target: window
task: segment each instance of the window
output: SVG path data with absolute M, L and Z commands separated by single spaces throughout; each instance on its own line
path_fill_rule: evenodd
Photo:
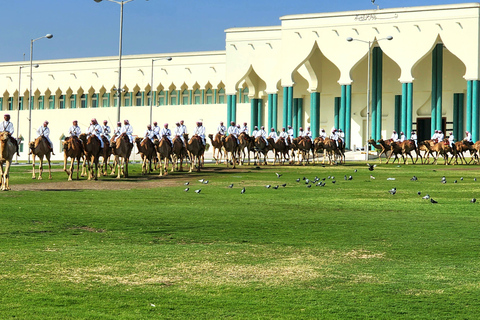
M 166 105 L 166 92 L 162 90 L 158 94 L 158 105 Z
M 131 98 L 131 93 L 125 93 L 124 96 L 124 101 L 123 106 L 131 106 L 132 99 Z
M 0 109 L 3 109 L 3 98 L 0 98 Z
M 87 98 L 85 94 L 82 94 L 80 100 L 81 98 L 81 108 L 87 108 Z
M 8 100 L 8 110 L 13 110 L 13 97 L 9 97 Z
M 173 105 L 177 105 L 177 91 L 175 90 L 173 90 L 170 95 L 170 104 Z
M 182 92 L 181 97 L 182 101 L 181 99 L 183 105 L 188 105 L 189 103 L 189 90 L 186 89 Z
M 136 102 L 135 103 L 136 106 L 140 106 L 144 105 L 142 103 L 142 94 L 140 91 L 136 93 L 135 98 Z
M 94 93 L 92 96 L 91 107 L 93 108 L 97 108 L 98 106 L 98 95 Z
M 225 102 L 225 92 L 224 88 L 222 88 L 218 90 L 218 103 L 220 104 L 224 104 Z
M 213 102 L 213 94 L 212 89 L 208 89 L 206 92 L 206 104 L 212 104 Z
M 109 107 L 109 94 L 105 93 L 102 96 L 102 107 Z
M 19 100 L 18 106 L 18 110 L 23 110 L 24 98 L 25 97 L 20 97 Z
M 151 97 L 152 94 L 152 91 L 150 90 L 147 95 L 147 105 L 150 106 L 151 104 L 152 95 Z
M 39 110 L 43 110 L 44 108 L 44 96 L 39 96 L 38 100 L 37 104 L 38 102 L 38 108 Z
M 194 96 L 194 104 L 201 104 L 201 97 L 202 95 L 200 90 L 198 88 L 196 91 L 195 89 Z
M 76 95 L 72 94 L 70 97 L 69 102 L 69 107 L 73 109 L 74 108 L 76 108 Z
M 243 103 L 249 103 L 250 101 L 249 96 L 248 98 L 249 91 L 248 87 L 245 87 L 243 90 L 242 94 L 243 96 Z
M 118 105 L 118 93 L 119 92 L 115 91 L 114 96 L 114 106 L 117 107 Z
M 59 98 L 59 109 L 65 109 L 65 96 L 63 95 L 62 94 Z
M 50 95 L 48 100 L 49 104 L 49 109 L 54 109 L 55 107 L 55 96 L 51 95 Z

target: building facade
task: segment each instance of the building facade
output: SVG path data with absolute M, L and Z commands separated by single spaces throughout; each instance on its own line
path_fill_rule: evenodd
M 142 135 L 150 119 L 150 108 L 153 113 L 153 121 L 172 125 L 183 118 L 191 132 L 196 121 L 202 118 L 208 133 L 214 133 L 219 122 L 247 122 L 252 130 L 254 125 L 277 129 L 291 125 L 297 132 L 300 127 L 310 127 L 315 137 L 322 128 L 329 133 L 334 127 L 344 130 L 347 148 L 358 149 L 364 145 L 367 138 L 389 138 L 392 131 L 404 132 L 408 138 L 415 129 L 420 139 L 428 139 L 435 130 L 453 132 L 457 140 L 462 138 L 465 130 L 470 131 L 475 140 L 479 140 L 480 70 L 479 61 L 480 3 L 295 15 L 280 17 L 281 26 L 226 29 L 226 47 L 224 51 L 124 56 L 122 64 L 122 96 L 121 119 L 129 119 L 137 135 Z M 118 57 L 91 58 L 37 61 L 40 66 L 33 71 L 33 108 L 31 112 L 32 133 L 48 118 L 50 122 L 52 141 L 60 140 L 67 132 L 72 120 L 78 120 L 84 130 L 92 117 L 107 119 L 113 128 L 117 120 L 116 85 L 118 81 Z M 19 132 L 26 140 L 29 126 L 29 71 L 24 62 L 0 63 L 0 104 L 3 111 L 11 114 L 14 125 L 18 120 Z M 170 55 L 173 61 L 161 60 Z

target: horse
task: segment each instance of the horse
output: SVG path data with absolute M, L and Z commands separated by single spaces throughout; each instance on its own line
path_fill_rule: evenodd
M 263 165 L 267 165 L 267 155 L 268 151 L 267 144 L 264 138 L 260 136 L 258 137 L 256 137 L 254 141 L 255 157 L 255 164 L 257 163 L 257 159 L 259 164 L 260 162 L 260 153 L 262 153 L 264 157 Z
M 204 154 L 205 148 L 203 144 L 202 139 L 199 135 L 194 135 L 188 142 L 186 146 L 187 148 L 188 153 L 191 160 L 190 163 L 190 168 L 189 172 L 192 172 L 195 165 L 197 165 L 197 170 L 199 173 L 202 165 L 202 159 Z
M 312 149 L 312 140 L 308 137 L 299 137 L 297 143 L 297 147 L 300 151 L 301 156 L 302 154 L 302 159 L 303 165 L 305 165 L 309 163 L 309 156 L 310 152 Z M 300 164 L 300 160 L 299 158 L 299 162 Z
M 390 149 L 388 144 L 387 143 L 383 144 L 377 144 L 374 139 L 369 139 L 368 142 L 371 145 L 379 152 L 378 157 L 381 165 L 382 161 L 382 157 L 381 159 L 382 154 L 385 155 L 386 159 L 388 157 L 387 153 Z
M 79 172 L 80 160 L 83 158 L 84 154 L 83 146 L 81 141 L 77 136 L 73 136 L 64 140 L 63 144 L 64 158 L 64 164 L 63 171 L 67 173 L 68 177 L 68 181 L 72 181 L 73 171 L 75 159 L 77 162 L 77 180 L 79 180 Z M 71 162 L 69 171 L 66 167 L 68 158 L 71 158 Z
M 172 155 L 172 171 L 176 170 L 183 171 L 183 162 L 184 158 L 187 158 L 187 151 L 181 138 L 176 136 L 173 140 Z M 178 161 L 179 163 L 180 168 L 178 168 Z
M 345 162 L 345 158 L 344 153 L 342 147 L 341 148 L 342 143 L 339 139 L 338 143 L 340 144 L 340 148 L 338 145 L 337 147 L 337 141 L 334 140 L 327 137 L 328 138 L 325 138 L 323 142 L 324 154 L 324 158 L 322 164 L 326 163 L 325 162 L 326 157 L 327 158 L 330 165 L 332 165 L 337 161 L 336 156 L 340 156 L 340 163 Z
M 268 143 L 272 146 L 275 155 L 274 160 L 274 165 L 275 165 L 277 161 L 283 165 L 286 159 L 287 161 L 288 159 L 288 150 L 287 146 L 283 137 L 280 137 L 276 142 L 275 139 L 271 138 L 267 138 Z
M 12 159 L 16 152 L 16 147 L 11 140 L 8 132 L 0 132 L 0 164 L 1 186 L 1 191 L 8 191 L 12 189 L 9 186 L 9 175 L 10 167 Z M 5 169 L 2 167 L 5 163 Z
M 114 176 L 116 167 L 118 168 L 118 172 L 117 179 L 120 179 L 122 174 L 123 174 L 125 178 L 128 178 L 128 164 L 130 155 L 133 148 L 133 144 L 130 141 L 129 137 L 124 133 L 122 133 L 115 142 L 115 137 L 112 137 L 110 142 L 113 146 L 112 153 L 115 157 L 115 161 L 112 173 Z
M 170 160 L 172 163 L 172 173 L 174 170 L 174 165 L 172 159 L 172 145 L 168 138 L 164 135 L 160 141 L 159 142 L 157 138 L 155 141 L 155 148 L 157 155 L 158 158 L 160 162 L 160 172 L 159 174 L 160 176 L 169 174 L 168 173 L 168 161 Z M 163 167 L 162 164 L 162 159 L 163 161 Z
M 136 137 L 135 140 L 136 145 L 141 157 L 142 161 L 142 174 L 147 174 L 151 172 L 152 172 L 152 163 L 155 156 L 156 150 L 154 143 L 148 138 L 144 139 L 140 137 Z
M 240 164 L 243 165 L 245 161 L 245 157 L 248 156 L 248 165 L 250 165 L 250 154 L 254 149 L 254 139 L 244 132 L 243 132 L 239 135 L 238 140 L 239 141 L 238 148 L 238 158 L 240 158 Z M 246 148 L 246 152 L 245 154 L 245 150 Z
M 101 143 L 98 137 L 94 135 L 88 135 L 84 133 L 79 136 L 80 140 L 82 140 L 84 148 L 85 159 L 84 163 L 84 167 L 87 166 L 87 170 L 88 172 L 87 176 L 87 180 L 92 180 L 90 179 L 98 180 L 98 172 L 99 158 L 102 152 Z
M 103 145 L 104 143 L 104 148 L 102 149 L 101 156 L 103 158 L 103 162 L 100 167 L 102 176 L 106 176 L 108 174 L 107 172 L 108 170 L 110 157 L 112 153 L 112 150 L 110 146 L 109 147 L 110 143 L 107 137 L 103 136 L 102 135 Z
M 217 133 L 214 138 L 213 134 L 209 134 L 208 136 L 210 139 L 212 144 L 213 150 L 213 157 L 216 162 L 216 166 L 220 162 L 223 156 L 222 150 L 223 146 L 222 137 L 224 137 L 221 133 Z
M 32 169 L 32 179 L 36 179 L 35 168 L 35 157 L 38 156 L 40 162 L 39 169 L 39 173 L 38 180 L 42 180 L 43 166 L 43 160 L 44 156 L 48 161 L 49 175 L 49 179 L 52 179 L 51 170 L 51 161 L 50 161 L 52 150 L 48 141 L 44 136 L 39 136 L 36 140 L 29 143 L 30 152 L 33 156 L 32 155 L 33 160 Z
M 228 168 L 229 161 L 233 165 L 233 169 L 235 169 L 236 165 L 237 155 L 238 146 L 237 139 L 234 135 L 231 134 L 226 137 L 222 137 L 222 144 L 223 144 L 226 156 L 227 168 Z M 230 155 L 231 157 L 228 156 Z

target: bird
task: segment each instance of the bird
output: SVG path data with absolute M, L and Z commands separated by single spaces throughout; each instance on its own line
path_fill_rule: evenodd
M 203 180 L 203 184 L 208 184 L 209 180 L 205 180 L 204 182 Z
M 395 195 L 396 193 L 396 187 L 395 187 L 390 190 L 389 191 L 390 194 Z
M 332 176 L 331 179 L 334 180 L 335 178 L 336 177 Z
M 197 189 L 199 190 L 195 190 L 195 193 L 199 194 L 201 191 L 201 189 Z
M 463 177 L 461 177 L 460 180 L 463 181 Z
M 454 180 L 454 183 L 457 183 L 457 180 Z
M 334 180 L 332 180 L 332 183 L 335 184 L 337 182 Z
M 420 196 L 421 195 L 421 191 L 419 191 L 416 193 Z
M 278 179 L 279 178 L 283 175 L 282 174 L 276 173 L 275 173 Z
M 186 189 L 183 190 L 186 192 L 190 191 L 189 190 L 188 186 Z
M 311 188 L 311 185 L 309 184 L 305 187 L 310 188 Z
M 280 187 L 277 185 L 272 188 L 274 189 L 278 189 Z
M 370 179 L 375 180 L 375 177 L 371 175 L 370 174 Z
M 234 184 L 233 183 L 229 185 L 228 188 L 233 188 Z
M 430 197 L 428 194 L 423 197 L 421 198 L 426 200 L 430 199 Z
M 474 178 L 475 183 L 477 180 L 477 178 Z
M 350 175 L 348 178 L 348 180 L 352 180 L 354 178 Z
M 469 201 L 472 203 L 476 203 L 476 198 L 473 198 Z
M 303 177 L 303 180 L 306 180 L 306 177 Z
M 241 194 L 244 194 L 245 192 L 245 187 L 243 187 L 242 191 L 241 189 Z
M 286 187 L 287 184 L 286 183 L 281 185 L 282 187 Z
M 187 183 L 184 183 L 184 185 L 189 185 L 189 182 L 185 182 Z
M 347 176 L 345 174 L 344 176 L 344 180 L 347 180 Z
M 305 179 L 305 184 L 309 184 L 310 182 L 310 180 L 309 179 Z
M 197 180 L 200 182 L 203 183 L 204 181 L 204 179 Z
M 444 175 L 442 178 L 442 181 L 446 180 L 446 177 Z
M 414 176 L 409 180 L 413 181 L 417 181 L 419 179 L 415 176 Z
M 442 184 L 446 184 L 447 181 L 446 180 L 442 180 Z
M 439 203 L 437 201 L 432 198 L 430 198 L 430 202 L 433 204 Z
M 327 179 L 331 179 L 331 176 L 328 176 Z
M 369 171 L 373 171 L 376 166 L 377 165 L 370 165 L 368 162 L 367 165 L 369 167 Z
M 267 185 L 264 187 L 269 188 L 271 187 L 271 185 Z
M 323 181 L 324 181 L 327 179 L 325 178 L 320 179 Z M 329 178 L 330 178 L 330 177 L 329 176 Z
M 357 169 L 356 170 L 355 168 L 354 173 L 357 173 Z
M 296 179 L 297 182 L 301 181 L 300 180 L 300 178 Z
M 322 182 L 320 182 L 315 185 L 317 186 L 322 186 Z

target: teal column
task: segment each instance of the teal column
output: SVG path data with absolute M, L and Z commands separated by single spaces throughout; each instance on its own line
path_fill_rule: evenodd
M 298 98 L 297 101 L 297 126 L 298 128 L 303 127 L 303 98 Z M 303 129 L 306 130 L 306 128 Z
M 183 99 L 182 98 L 181 92 L 179 89 L 177 93 L 176 105 L 181 105 Z
M 299 128 L 297 114 L 298 116 L 298 99 L 293 99 L 293 112 L 292 126 L 294 130 L 295 136 L 298 137 Z
M 169 91 L 164 91 L 165 93 L 165 105 L 169 105 Z M 155 103 L 157 103 L 155 99 L 154 102 Z
M 157 102 L 156 98 L 157 96 L 155 91 L 152 91 L 151 94 L 151 99 L 153 99 L 152 104 L 153 106 L 157 106 Z M 166 105 L 166 100 L 165 103 Z
M 471 132 L 472 128 L 472 93 L 473 81 L 469 80 L 468 82 L 467 80 L 467 93 L 466 112 L 466 131 L 467 131 Z
M 341 97 L 335 97 L 334 102 L 334 126 L 335 128 L 339 128 L 340 124 L 340 120 L 339 118 L 341 102 Z
M 402 114 L 401 116 L 402 102 L 402 95 L 396 95 L 395 98 L 395 111 L 394 126 L 394 130 L 398 132 L 402 131 L 401 130 L 401 120 Z M 380 136 L 379 139 L 381 138 Z
M 145 92 L 142 92 L 141 95 L 141 105 L 144 106 L 145 106 Z M 98 104 L 100 103 L 99 101 Z
M 312 92 L 310 95 L 310 111 L 311 127 L 312 137 L 315 138 L 319 136 L 320 110 L 320 93 L 318 92 Z
M 436 52 L 437 48 L 436 46 L 432 52 L 432 79 L 431 100 L 431 135 L 433 135 L 436 129 L 437 121 L 436 116 L 437 118 L 437 110 L 436 112 L 437 104 L 437 54 Z
M 218 94 L 218 89 L 214 89 L 213 92 L 213 104 L 217 104 L 218 102 L 217 98 Z
M 293 87 L 288 87 L 288 125 L 292 125 L 292 120 L 293 102 Z
M 346 99 L 346 87 L 347 86 L 343 85 L 341 87 L 341 101 L 339 113 L 339 127 L 335 129 L 342 129 L 344 132 L 345 128 L 345 119 Z
M 371 135 L 372 139 L 377 140 L 376 134 L 377 130 L 376 131 L 377 107 L 377 101 L 378 97 L 377 92 L 378 88 L 377 84 L 378 80 L 378 55 L 379 57 L 378 51 L 379 47 L 374 47 L 372 51 L 372 77 L 371 84 L 372 82 L 371 93 Z
M 229 126 L 232 120 L 231 107 L 232 109 L 232 102 L 231 95 L 227 95 L 227 127 Z
M 242 102 L 243 97 L 242 93 L 242 89 L 240 87 L 239 92 L 239 103 L 245 102 L 243 100 Z
M 377 51 L 377 59 L 376 64 L 377 62 L 376 79 L 376 96 L 377 94 L 376 101 L 376 117 L 372 117 L 372 123 L 375 123 L 375 131 L 373 131 L 373 127 L 371 132 L 375 132 L 376 139 L 381 139 L 382 123 L 382 107 L 383 101 L 382 103 L 383 97 L 383 52 L 380 47 L 373 48 Z
M 407 139 L 410 139 L 411 135 L 413 120 L 413 83 L 407 83 L 407 102 L 406 127 L 406 131 L 404 131 L 405 134 Z
M 77 106 L 77 94 L 74 94 L 74 108 L 78 107 Z M 31 107 L 32 105 L 32 109 L 34 105 L 34 98 L 33 96 Z
M 193 90 L 189 90 L 189 105 L 192 105 L 193 103 Z
M 267 121 L 269 129 L 273 127 L 273 100 L 272 94 L 268 94 L 267 109 L 268 117 L 268 121 Z
M 436 126 L 437 130 L 442 130 L 442 102 L 443 80 L 443 44 L 438 44 L 436 47 L 437 54 L 437 58 L 436 60 L 437 64 L 436 66 L 437 70 L 437 74 L 436 89 L 437 90 L 436 97 Z
M 251 106 L 251 110 L 250 129 L 253 130 L 254 125 L 258 125 L 258 116 L 256 99 L 252 99 L 250 100 Z
M 273 127 L 277 130 L 278 130 L 277 126 L 278 112 L 278 94 L 272 94 L 272 104 L 273 102 L 272 109 L 272 127 Z
M 263 112 L 263 99 L 256 99 L 257 103 L 257 124 L 259 127 L 263 125 L 263 116 L 262 118 Z M 269 132 L 268 129 L 267 132 Z
M 471 129 L 472 136 L 472 140 L 474 141 L 478 141 L 479 139 L 479 118 L 478 120 L 479 114 L 479 82 L 478 80 L 474 80 L 472 84 L 472 131 Z
M 350 148 L 351 140 L 351 85 L 347 85 L 346 88 L 346 99 L 345 120 L 345 126 L 344 130 L 345 140 L 345 148 L 349 150 L 352 148 Z
M 283 122 L 283 127 L 287 128 L 288 124 L 288 87 L 284 87 L 283 90 L 283 119 L 282 124 Z
M 205 89 L 202 89 L 201 92 L 201 104 L 205 104 Z
M 235 93 L 233 96 L 232 94 L 232 106 L 231 113 L 232 121 L 233 121 L 237 122 L 236 118 L 237 108 L 237 97 Z
M 406 126 L 407 118 L 407 108 L 408 92 L 407 83 L 402 83 L 402 96 L 401 115 L 401 131 L 405 132 L 406 130 L 407 124 Z

